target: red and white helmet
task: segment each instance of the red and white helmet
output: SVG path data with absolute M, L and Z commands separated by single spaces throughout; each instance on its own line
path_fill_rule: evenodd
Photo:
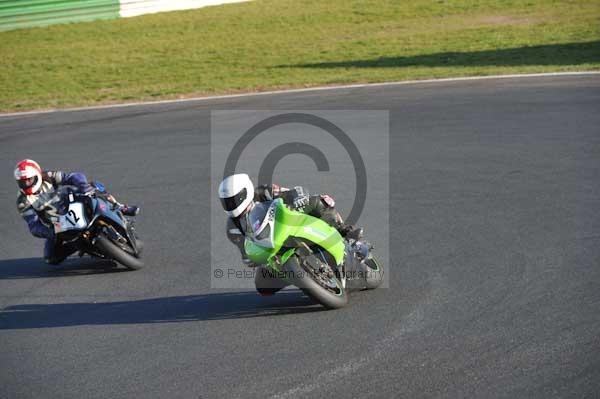
M 29 195 L 36 194 L 40 189 L 42 185 L 42 170 L 38 163 L 29 159 L 24 159 L 17 164 L 14 171 L 15 178 L 20 189 L 24 194 Z

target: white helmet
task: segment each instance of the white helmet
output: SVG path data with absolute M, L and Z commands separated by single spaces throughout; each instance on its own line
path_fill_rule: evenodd
M 218 190 L 220 199 L 223 207 L 227 215 L 234 218 L 238 217 L 253 203 L 254 197 L 254 185 L 247 174 L 235 174 L 225 178 L 221 183 Z

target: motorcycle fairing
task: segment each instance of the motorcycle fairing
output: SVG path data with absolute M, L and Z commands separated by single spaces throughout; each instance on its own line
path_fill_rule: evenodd
M 302 239 L 318 245 L 332 255 L 338 265 L 342 264 L 344 260 L 345 245 L 343 239 L 337 230 L 325 222 L 312 216 L 287 208 L 282 199 L 278 198 L 270 203 L 264 203 L 264 206 L 269 206 L 269 210 L 273 209 L 274 222 L 270 222 L 272 230 L 273 238 L 268 248 L 256 241 L 256 232 L 247 235 L 244 246 L 247 255 L 253 262 L 261 264 L 271 264 L 274 256 L 278 254 L 283 247 L 286 240 L 290 237 Z M 267 222 L 263 222 L 258 227 L 260 231 L 264 230 Z M 294 252 L 285 251 L 286 259 Z M 269 218 L 269 212 L 266 212 L 265 219 Z M 255 226 L 249 225 L 249 230 Z

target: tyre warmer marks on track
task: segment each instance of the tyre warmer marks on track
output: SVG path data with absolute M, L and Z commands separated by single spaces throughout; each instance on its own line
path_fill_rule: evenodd
M 430 291 L 425 299 L 403 320 L 402 324 L 392 331 L 388 336 L 374 344 L 373 347 L 369 348 L 367 354 L 348 361 L 330 370 L 321 373 L 309 383 L 300 384 L 295 387 L 283 392 L 271 396 L 270 399 L 285 399 L 295 397 L 313 392 L 355 373 L 373 363 L 388 353 L 410 334 L 414 333 L 422 329 L 426 312 L 437 303 L 436 299 L 440 297 L 443 293 L 443 284 L 441 275 L 433 275 L 432 279 Z

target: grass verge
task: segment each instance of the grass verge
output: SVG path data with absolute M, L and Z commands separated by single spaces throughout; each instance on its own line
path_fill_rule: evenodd
M 372 0 L 258 0 L 251 2 L 118 20 L 55 26 L 0 33 L 0 112 L 112 103 L 334 84 L 390 81 L 458 76 L 559 71 L 600 70 L 600 1 L 504 0 L 416 0 L 394 1 Z

